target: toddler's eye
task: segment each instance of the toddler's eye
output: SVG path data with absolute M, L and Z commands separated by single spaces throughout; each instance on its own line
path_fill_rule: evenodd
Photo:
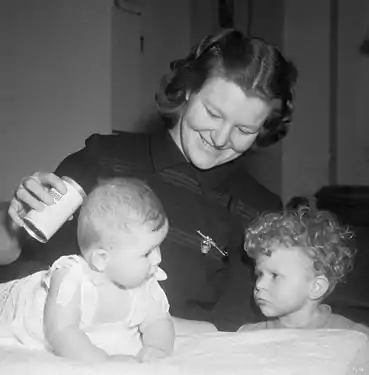
M 274 273 L 272 273 L 272 278 L 274 279 L 276 279 L 280 276 L 278 274 Z

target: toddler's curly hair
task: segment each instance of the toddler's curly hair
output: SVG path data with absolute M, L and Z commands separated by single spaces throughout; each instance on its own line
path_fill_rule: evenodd
M 326 211 L 319 211 L 303 206 L 296 210 L 286 210 L 280 213 L 272 213 L 261 215 L 250 227 L 246 229 L 245 235 L 244 248 L 248 255 L 254 259 L 261 255 L 265 255 L 270 256 L 274 246 L 279 244 L 289 247 L 299 247 L 303 251 L 312 259 L 314 271 L 318 275 L 322 275 L 326 276 L 330 284 L 329 288 L 326 295 L 332 292 L 338 282 L 344 281 L 347 274 L 352 268 L 356 249 L 353 242 L 354 234 L 347 226 L 340 225 L 336 217 L 332 214 Z

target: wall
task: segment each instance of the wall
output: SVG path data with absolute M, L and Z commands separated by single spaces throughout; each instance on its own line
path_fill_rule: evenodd
M 190 0 L 190 15 L 191 31 L 190 29 L 191 37 L 191 45 L 198 43 L 205 35 L 219 31 L 218 8 L 218 0 Z M 248 12 L 250 3 L 251 0 L 233 0 L 234 8 L 234 27 L 246 33 L 248 32 L 249 26 L 249 16 Z
M 337 179 L 340 184 L 355 184 L 369 185 L 369 113 L 368 109 L 369 103 L 369 57 L 358 54 L 359 45 L 363 41 L 365 33 L 369 31 L 369 4 L 367 0 L 357 0 L 351 1 L 339 0 L 339 15 L 338 19 L 339 27 L 338 83 L 339 81 L 337 100 Z
M 205 35 L 216 32 L 219 29 L 218 24 L 217 14 L 218 10 L 217 4 L 217 0 L 190 0 L 190 11 L 191 33 L 191 45 L 197 44 Z
M 290 135 L 282 142 L 282 195 L 285 201 L 296 195 L 307 195 L 312 194 L 322 186 L 328 184 L 329 173 L 330 121 L 330 0 L 313 0 L 307 1 L 285 0 L 284 21 L 284 44 L 283 49 L 286 55 L 292 59 L 298 67 L 299 75 L 296 93 L 295 111 Z
M 114 7 L 112 10 L 112 71 L 111 75 L 112 81 L 112 129 L 120 129 L 131 130 L 135 121 L 140 113 L 140 101 L 141 91 L 140 78 L 142 69 L 141 52 L 141 39 L 142 10 L 138 13 L 130 13 Z
M 111 49 L 110 45 L 111 23 L 110 13 L 112 1 L 102 0 L 31 0 L 6 1 L 6 12 L 0 11 L 0 24 L 6 27 L 5 42 L 11 55 L 6 61 L 1 60 L 1 71 L 6 73 L 6 89 L 1 92 L 6 104 L 1 110 L 0 131 L 0 173 L 3 177 L 0 186 L 0 199 L 9 199 L 20 178 L 39 170 L 53 170 L 61 159 L 69 153 L 83 147 L 85 138 L 92 132 L 109 132 L 111 128 Z
M 170 62 L 186 55 L 190 49 L 190 0 L 158 0 L 154 1 L 146 0 L 142 21 L 142 29 L 144 37 L 144 49 L 142 59 L 142 69 L 141 82 L 142 98 L 141 105 L 144 116 L 139 117 L 137 123 L 144 122 L 146 118 L 150 118 L 156 114 L 156 108 L 154 102 L 154 96 L 158 89 L 159 83 L 163 75 L 169 72 L 169 66 Z

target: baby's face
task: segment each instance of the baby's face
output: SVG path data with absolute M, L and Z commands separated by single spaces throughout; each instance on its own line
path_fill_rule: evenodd
M 147 225 L 132 227 L 130 233 L 122 233 L 114 248 L 110 252 L 110 260 L 106 272 L 109 279 L 120 286 L 128 289 L 137 287 L 152 277 L 156 273 L 161 260 L 160 246 L 167 234 L 168 230 L 168 222 L 166 222 L 158 231 L 152 231 L 151 227 Z
M 261 255 L 257 258 L 256 262 L 255 271 L 257 278 L 254 290 L 254 297 L 257 304 L 265 316 L 270 317 L 281 317 L 293 314 L 304 308 L 309 300 L 309 292 L 315 277 L 311 260 L 299 247 L 288 247 L 280 244 L 275 246 L 271 249 L 271 256 Z

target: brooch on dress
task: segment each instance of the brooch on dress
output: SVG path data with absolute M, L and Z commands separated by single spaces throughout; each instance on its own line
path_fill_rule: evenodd
M 220 248 L 212 238 L 203 234 L 200 230 L 197 230 L 197 232 L 201 237 L 202 238 L 201 243 L 201 252 L 204 254 L 208 254 L 212 247 L 214 247 L 221 255 L 225 257 L 229 255 L 228 254 L 226 250 Z

